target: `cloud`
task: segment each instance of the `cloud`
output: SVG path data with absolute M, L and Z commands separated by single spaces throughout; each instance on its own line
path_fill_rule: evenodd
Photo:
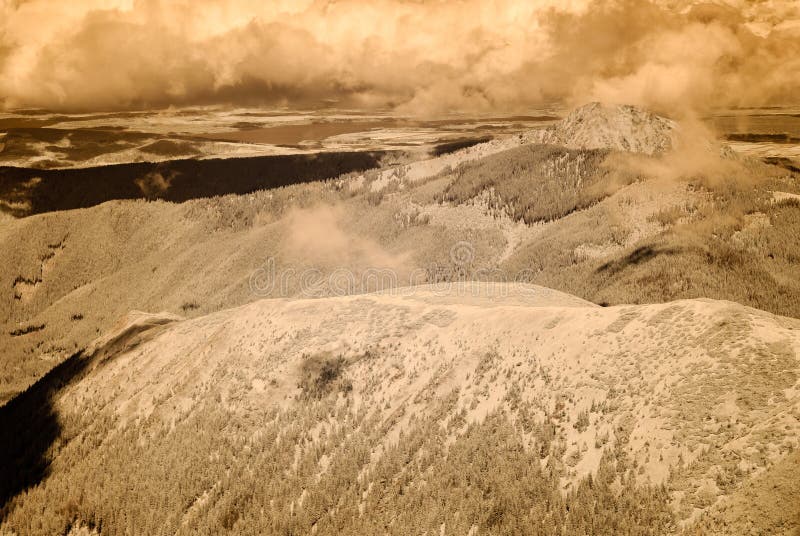
M 397 253 L 391 252 L 373 240 L 352 229 L 345 210 L 341 205 L 320 205 L 309 208 L 293 209 L 286 215 L 285 221 L 288 228 L 286 253 L 293 259 L 302 260 L 319 268 L 332 269 L 346 267 L 356 271 L 375 269 L 390 269 L 400 271 L 407 271 L 409 267 L 409 253 Z
M 790 1 L 696 3 L 677 0 L 493 0 L 417 1 L 407 0 L 230 0 L 76 0 L 69 2 L 50 0 L 6 1 L 0 7 L 0 97 L 7 107 L 38 107 L 68 110 L 125 109 L 208 103 L 310 105 L 333 102 L 340 106 L 391 107 L 421 115 L 453 110 L 516 110 L 553 102 L 575 104 L 593 99 L 640 104 L 663 110 L 785 103 L 800 96 L 800 23 L 800 9 Z

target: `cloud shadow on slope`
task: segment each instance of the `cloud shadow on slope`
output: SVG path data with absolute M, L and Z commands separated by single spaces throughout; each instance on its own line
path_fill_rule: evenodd
M 37 169 L 0 166 L 0 209 L 17 217 L 56 211 L 91 207 L 110 200 L 133 199 L 161 199 L 174 202 L 232 194 L 247 194 L 255 191 L 333 178 L 343 174 L 378 167 L 386 151 L 367 151 L 266 156 L 246 158 L 174 160 L 156 163 L 135 163 L 71 169 Z
M 660 255 L 674 255 L 680 251 L 676 248 L 659 248 L 651 246 L 642 246 L 637 248 L 629 254 L 623 258 L 605 263 L 596 269 L 596 273 L 606 273 L 611 275 L 616 274 L 629 267 L 634 266 L 650 261 Z

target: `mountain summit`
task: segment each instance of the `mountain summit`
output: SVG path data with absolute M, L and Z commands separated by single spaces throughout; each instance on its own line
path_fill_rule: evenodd
M 712 514 L 718 527 L 737 517 L 757 520 L 756 528 L 797 527 L 786 514 L 764 513 L 752 503 L 763 488 L 776 503 L 790 504 L 797 490 L 796 449 L 800 323 L 726 301 L 686 300 L 665 304 L 600 307 L 570 295 L 538 286 L 477 282 L 413 287 L 378 294 L 312 299 L 270 299 L 192 319 L 135 313 L 68 365 L 86 373 L 62 385 L 63 377 L 53 374 L 28 395 L 46 387 L 58 393 L 36 422 L 60 427 L 66 439 L 53 450 L 46 481 L 19 493 L 22 461 L 41 459 L 41 442 L 19 402 L 8 408 L 0 437 L 0 472 L 15 477 L 0 481 L 0 492 L 16 495 L 0 528 L 2 534 L 85 534 L 69 527 L 103 524 L 103 534 L 123 534 L 129 525 L 146 534 L 531 534 L 524 527 L 541 527 L 540 534 L 611 533 L 611 527 L 631 527 L 630 533 L 676 533 L 678 520 Z M 742 490 L 759 473 L 767 478 Z
M 603 148 L 642 153 L 650 155 L 665 152 L 674 146 L 677 124 L 673 121 L 637 107 L 629 105 L 606 105 L 596 102 L 574 109 L 568 116 L 558 123 L 539 131 L 535 131 L 529 135 L 528 141 L 558 145 L 576 149 L 592 149 Z

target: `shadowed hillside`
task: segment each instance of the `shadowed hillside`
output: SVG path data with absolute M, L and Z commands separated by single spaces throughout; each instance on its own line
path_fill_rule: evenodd
M 232 194 L 246 194 L 258 190 L 327 179 L 351 172 L 377 167 L 385 152 L 345 152 L 293 155 L 284 155 L 244 158 L 175 160 L 157 163 L 136 163 L 84 168 L 50 170 L 9 167 L 0 167 L 0 209 L 17 217 L 47 212 L 91 207 L 110 200 L 133 199 L 162 199 L 175 202 Z
M 53 368 L 34 384 L 0 408 L 0 471 L 4 476 L 0 488 L 0 519 L 5 517 L 7 502 L 20 493 L 40 483 L 49 473 L 49 460 L 46 453 L 62 435 L 62 429 L 54 407 L 55 399 L 61 389 L 68 384 L 85 369 L 87 363 L 80 352 L 68 358 Z

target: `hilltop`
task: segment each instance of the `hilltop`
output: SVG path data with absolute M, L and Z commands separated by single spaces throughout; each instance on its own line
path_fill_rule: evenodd
M 653 155 L 666 152 L 672 148 L 676 141 L 678 126 L 674 121 L 657 115 L 649 111 L 630 105 L 605 105 L 596 101 L 575 109 L 563 120 L 547 128 L 530 133 L 526 138 L 526 142 L 552 144 L 577 149 L 609 149 Z
M 72 361 L 70 372 L 48 377 L 30 392 L 38 395 L 61 430 L 52 444 L 38 442 L 13 405 L 3 416 L 3 460 L 22 459 L 3 492 L 19 493 L 13 486 L 24 481 L 33 486 L 7 503 L 3 528 L 23 535 L 62 533 L 78 527 L 102 528 L 103 534 L 119 534 L 133 527 L 142 532 L 251 534 L 269 532 L 340 534 L 435 532 L 450 534 L 520 533 L 537 526 L 543 535 L 592 531 L 675 533 L 697 521 L 722 532 L 727 521 L 748 517 L 749 503 L 736 499 L 750 480 L 787 478 L 787 464 L 800 438 L 799 321 L 778 317 L 729 302 L 696 299 L 656 305 L 603 308 L 546 288 L 518 284 L 472 283 L 395 289 L 391 292 L 335 298 L 266 300 L 185 321 L 169 315 L 133 315 Z M 799 526 L 790 508 L 753 518 L 752 531 L 770 527 L 788 534 Z M 24 472 L 40 458 L 52 460 L 41 483 Z

